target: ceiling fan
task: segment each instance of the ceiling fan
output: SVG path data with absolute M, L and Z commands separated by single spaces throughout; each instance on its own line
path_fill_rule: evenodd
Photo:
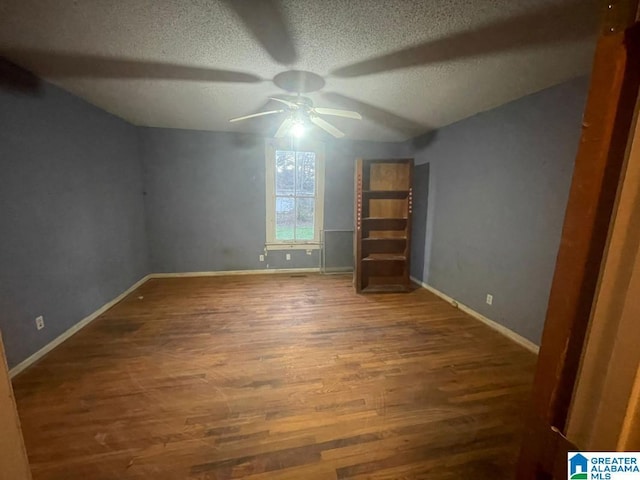
M 42 79 L 86 78 L 111 79 L 154 79 L 204 82 L 256 84 L 268 81 L 296 96 L 273 100 L 284 104 L 283 108 L 232 119 L 232 122 L 270 114 L 288 114 L 276 135 L 284 136 L 295 125 L 313 124 L 337 137 L 343 137 L 343 133 L 319 116 L 330 115 L 359 119 L 360 115 L 354 112 L 312 107 L 311 100 L 299 95 L 322 90 L 325 83 L 324 78 L 311 72 L 287 70 L 269 79 L 252 73 L 199 66 L 88 54 L 33 48 L 0 46 L 0 89 L 7 88 L 28 95 L 37 95 L 43 87 Z M 526 47 L 542 46 L 592 37 L 594 29 L 591 1 L 577 0 L 559 0 L 551 5 L 534 9 L 515 16 L 492 21 L 469 30 L 452 32 L 442 38 L 430 39 L 422 43 L 337 68 L 328 72 L 327 77 L 345 79 L 475 57 Z M 284 0 L 220 0 L 234 13 L 247 30 L 276 63 L 291 68 L 299 60 L 293 37 L 281 4 L 291 3 Z M 424 125 L 373 104 L 336 92 L 321 91 L 320 95 L 332 103 L 356 109 L 374 122 L 397 131 L 410 138 L 426 131 Z M 38 76 L 22 70 L 13 63 L 34 71 Z M 514 42 L 513 31 L 518 33 Z M 562 28 L 571 24 L 574 28 Z
M 284 99 L 270 96 L 270 100 L 283 104 L 285 108 L 277 109 L 239 117 L 231 119 L 230 122 L 232 123 L 262 116 L 286 113 L 286 117 L 279 127 L 275 134 L 275 138 L 280 138 L 290 134 L 294 136 L 301 136 L 309 122 L 324 130 L 336 138 L 342 138 L 345 134 L 333 125 L 326 121 L 320 116 L 333 116 L 361 120 L 362 116 L 358 113 L 354 111 L 318 107 L 314 107 L 310 98 L 299 95 L 292 99 Z

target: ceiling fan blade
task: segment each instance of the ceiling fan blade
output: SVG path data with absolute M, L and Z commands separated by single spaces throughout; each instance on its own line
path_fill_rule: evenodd
M 369 119 L 381 125 L 397 131 L 410 138 L 421 134 L 432 129 L 429 127 L 381 108 L 359 100 L 340 94 L 333 92 L 322 92 L 322 97 L 333 103 L 357 110 L 361 112 L 365 118 Z
M 232 123 L 252 118 L 266 115 L 282 113 L 286 111 L 284 110 L 273 110 L 271 111 L 261 112 L 254 114 L 244 116 L 235 118 L 229 120 L 230 123 Z
M 106 56 L 53 52 L 42 50 L 20 49 L 0 49 L 0 55 L 5 57 L 25 67 L 46 78 L 80 77 L 85 78 L 152 79 L 179 80 L 211 82 L 254 83 L 263 81 L 260 77 L 248 73 L 158 62 L 115 58 Z
M 358 113 L 354 111 L 342 110 L 338 109 L 324 108 L 319 107 L 312 110 L 319 115 L 328 115 L 361 120 L 362 116 Z
M 280 98 L 274 97 L 267 97 L 271 100 L 282 103 L 290 107 L 291 108 L 298 108 L 298 106 L 297 104 Z
M 598 9 L 594 1 L 574 0 L 559 5 L 555 5 L 494 21 L 467 31 L 459 32 L 394 52 L 336 69 L 331 74 L 337 77 L 355 77 L 400 69 L 461 59 L 538 46 L 547 46 L 590 38 L 597 34 Z
M 326 131 L 332 135 L 337 138 L 341 138 L 345 136 L 345 134 L 335 127 L 329 123 L 319 117 L 311 116 L 310 121 L 319 127 Z
M 283 16 L 281 9 L 277 0 L 224 0 L 228 7 L 236 13 L 245 26 L 275 61 L 283 65 L 291 65 L 297 60 L 297 56 L 288 25 Z
M 281 138 L 285 136 L 288 132 L 293 124 L 293 120 L 289 117 L 282 122 L 282 123 L 276 132 L 274 136 L 276 138 Z

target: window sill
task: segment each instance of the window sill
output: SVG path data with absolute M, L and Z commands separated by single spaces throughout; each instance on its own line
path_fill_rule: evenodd
M 320 243 L 317 242 L 313 243 L 278 243 L 266 244 L 265 247 L 266 250 L 319 250 L 321 247 Z

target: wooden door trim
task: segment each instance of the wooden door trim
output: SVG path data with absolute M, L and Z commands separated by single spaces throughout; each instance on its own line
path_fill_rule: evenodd
M 547 313 L 534 385 L 534 405 L 536 413 L 563 431 L 599 276 L 628 139 L 633 119 L 640 79 L 638 64 L 628 60 L 630 55 L 638 58 L 637 45 L 630 41 L 632 37 L 639 40 L 638 25 L 625 33 L 601 37 L 597 48 L 591 88 L 584 119 L 582 136 L 577 158 Z
M 540 441 L 547 441 L 555 430 L 565 434 L 567 419 L 599 277 L 621 173 L 633 120 L 640 81 L 640 26 L 635 21 L 639 0 L 613 1 L 597 43 L 590 89 L 585 112 L 581 140 L 577 155 L 548 307 L 534 383 L 532 409 L 519 463 L 518 479 L 554 478 L 548 461 L 542 462 Z M 559 445 L 555 452 L 556 461 L 563 454 Z
M 640 102 L 636 107 L 636 118 L 633 137 L 615 210 L 615 215 L 603 268 L 570 413 L 568 428 L 568 436 L 587 450 L 601 451 L 615 447 L 619 450 L 636 450 L 640 448 L 640 442 L 630 446 L 622 437 L 633 438 L 624 434 L 626 417 L 633 411 L 631 393 L 637 380 L 640 363 L 640 351 L 637 347 L 637 321 L 640 317 L 640 221 L 640 124 L 637 120 L 640 113 Z
M 0 457 L 0 480 L 31 480 L 31 474 L 22 436 L 20 421 L 16 409 L 12 386 L 5 357 L 1 333 L 0 336 Z

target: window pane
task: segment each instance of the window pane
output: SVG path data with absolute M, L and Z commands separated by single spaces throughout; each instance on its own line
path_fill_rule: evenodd
M 288 197 L 276 197 L 276 240 L 294 240 L 295 215 L 295 199 Z
M 302 195 L 315 195 L 315 152 L 296 152 L 297 162 L 297 194 Z
M 276 195 L 295 195 L 295 152 L 291 151 L 276 150 L 276 157 L 275 181 L 276 185 Z
M 297 200 L 296 229 L 296 240 L 314 240 L 314 210 L 315 202 L 314 198 L 299 197 Z

